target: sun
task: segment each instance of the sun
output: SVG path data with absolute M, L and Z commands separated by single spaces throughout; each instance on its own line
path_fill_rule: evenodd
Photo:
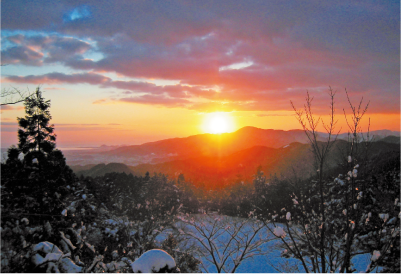
M 204 122 L 203 128 L 204 132 L 215 134 L 219 134 L 233 131 L 234 127 L 233 119 L 228 112 L 214 112 L 206 115 Z

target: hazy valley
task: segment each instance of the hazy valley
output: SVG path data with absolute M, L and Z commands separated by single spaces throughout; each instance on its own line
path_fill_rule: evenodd
M 313 157 L 308 140 L 304 132 L 300 130 L 283 131 L 279 130 L 269 130 L 250 127 L 246 127 L 234 132 L 217 135 L 211 134 L 203 134 L 180 138 L 169 139 L 132 146 L 111 147 L 105 146 L 97 148 L 82 150 L 69 150 L 63 151 L 69 165 L 77 175 L 92 176 L 102 176 L 107 173 L 114 172 L 122 172 L 143 176 L 146 172 L 167 174 L 174 179 L 180 174 L 193 181 L 207 181 L 211 182 L 232 180 L 238 177 L 250 180 L 259 166 L 266 175 L 293 176 L 308 177 L 313 171 Z M 371 153 L 375 155 L 381 152 L 399 151 L 400 133 L 386 130 L 370 132 L 372 142 Z M 344 158 L 348 135 L 340 134 L 337 139 L 333 155 L 328 164 L 331 169 Z M 325 134 L 321 133 L 320 141 L 325 141 Z

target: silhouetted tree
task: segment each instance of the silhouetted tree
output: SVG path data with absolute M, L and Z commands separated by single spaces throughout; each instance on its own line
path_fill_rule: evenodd
M 43 98 L 40 90 L 38 87 L 34 95 L 25 99 L 25 110 L 26 114 L 24 118 L 18 118 L 19 128 L 18 132 L 19 142 L 18 147 L 13 146 L 8 149 L 8 158 L 5 164 L 2 164 L 2 190 L 12 193 L 10 197 L 12 201 L 14 195 L 19 195 L 20 198 L 25 195 L 37 199 L 38 203 L 34 206 L 30 207 L 29 212 L 49 212 L 59 210 L 60 203 L 46 203 L 48 193 L 56 192 L 60 193 L 60 187 L 72 182 L 76 179 L 71 169 L 66 165 L 66 161 L 63 154 L 60 150 L 55 149 L 56 145 L 55 143 L 56 137 L 54 133 L 54 126 L 49 124 L 51 117 L 49 109 L 50 107 L 50 101 Z
M 49 125 L 49 122 L 52 118 L 49 111 L 50 105 L 50 100 L 45 101 L 39 87 L 38 87 L 34 96 L 26 98 L 25 103 L 24 101 L 26 116 L 23 118 L 18 118 L 19 129 L 18 134 L 19 142 L 18 147 L 20 151 L 27 156 L 25 161 L 27 160 L 31 161 L 35 158 L 40 162 L 47 156 L 51 154 L 55 148 L 56 135 L 54 132 L 54 125 Z

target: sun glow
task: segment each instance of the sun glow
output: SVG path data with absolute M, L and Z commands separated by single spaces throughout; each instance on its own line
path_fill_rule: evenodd
M 215 134 L 219 134 L 233 131 L 234 129 L 234 123 L 233 118 L 228 114 L 230 113 L 222 112 L 214 112 L 206 115 L 203 126 L 203 131 L 209 133 Z

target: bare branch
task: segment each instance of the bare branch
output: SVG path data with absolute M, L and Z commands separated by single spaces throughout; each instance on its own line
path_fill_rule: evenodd
M 207 261 L 216 267 L 217 272 L 235 272 L 242 262 L 254 256 L 265 255 L 267 251 L 262 251 L 260 247 L 271 239 L 262 238 L 260 233 L 264 227 L 262 222 L 252 219 L 238 219 L 234 217 L 203 215 L 190 220 L 181 217 L 182 224 L 181 233 L 187 237 L 187 240 L 195 240 L 199 245 L 198 253 Z M 204 264 L 201 268 L 205 269 L 207 268 Z
M 29 90 L 24 92 L 14 87 L 13 87 L 9 89 L 3 89 L 1 92 L 1 106 L 18 104 L 19 103 L 23 102 L 28 98 L 35 94 L 33 92 L 32 94 Z

